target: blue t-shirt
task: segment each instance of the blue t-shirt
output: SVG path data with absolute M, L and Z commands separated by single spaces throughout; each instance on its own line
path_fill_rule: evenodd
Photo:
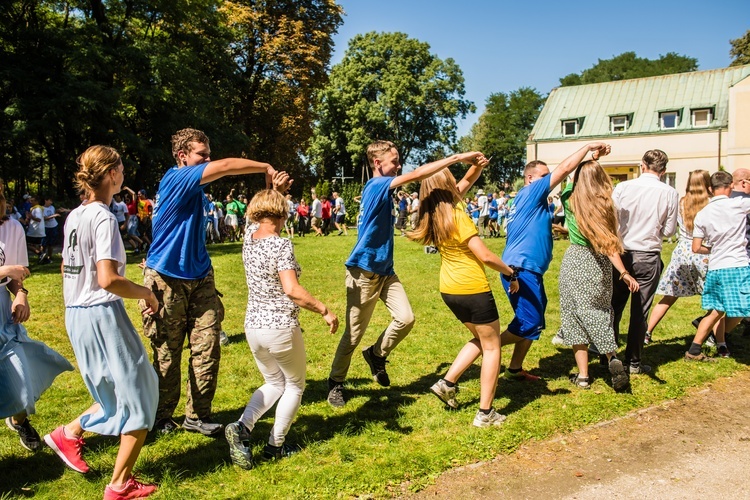
M 208 163 L 190 167 L 172 168 L 166 172 L 159 185 L 153 211 L 152 228 L 153 236 L 146 262 L 146 266 L 172 278 L 195 280 L 207 276 L 211 268 L 211 263 L 205 244 L 205 230 L 207 222 L 208 199 L 204 194 L 201 178 Z
M 490 220 L 497 220 L 498 216 L 498 207 L 497 200 L 493 198 L 489 206 L 489 213 L 488 215 Z
M 408 209 L 408 202 L 406 198 L 402 198 L 399 202 L 399 210 L 402 211 L 407 211 Z
M 501 259 L 507 264 L 542 274 L 547 270 L 552 257 L 552 238 L 551 229 L 552 215 L 549 210 L 547 200 L 550 189 L 550 176 L 548 175 L 533 182 L 519 191 L 510 208 L 507 218 L 507 243 Z
M 393 255 L 394 237 L 392 213 L 392 191 L 390 187 L 393 177 L 374 177 L 367 182 L 364 188 L 361 201 L 361 209 L 362 215 L 356 244 L 345 264 L 348 267 L 356 267 L 385 276 L 394 274 L 393 265 Z

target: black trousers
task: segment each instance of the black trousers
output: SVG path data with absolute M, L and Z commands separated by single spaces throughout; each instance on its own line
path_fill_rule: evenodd
M 619 272 L 613 267 L 613 284 L 612 305 L 614 312 L 614 327 L 615 341 L 619 344 L 619 327 L 623 312 L 629 298 L 631 299 L 630 310 L 630 317 L 624 363 L 636 365 L 640 363 L 647 326 L 647 319 L 663 268 L 663 264 L 659 252 L 626 251 L 621 257 L 626 270 L 636 279 L 640 286 L 639 291 L 631 294 L 625 283 L 621 281 Z

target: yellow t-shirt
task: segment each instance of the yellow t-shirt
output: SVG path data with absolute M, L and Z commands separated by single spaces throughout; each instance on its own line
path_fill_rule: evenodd
M 470 238 L 478 234 L 477 230 L 468 215 L 461 208 L 454 208 L 454 220 L 456 227 L 456 231 L 451 239 L 438 247 L 441 257 L 440 284 L 440 292 L 448 294 L 465 295 L 481 293 L 491 291 L 484 269 L 483 263 L 472 253 L 467 244 Z

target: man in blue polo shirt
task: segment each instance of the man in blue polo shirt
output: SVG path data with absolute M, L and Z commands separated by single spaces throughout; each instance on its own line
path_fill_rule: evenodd
M 515 344 L 514 351 L 505 376 L 510 379 L 522 381 L 533 381 L 541 378 L 522 370 L 522 364 L 533 340 L 537 340 L 545 326 L 544 317 L 547 301 L 543 280 L 543 275 L 548 268 L 552 258 L 552 234 L 551 230 L 552 216 L 548 208 L 548 198 L 550 191 L 573 172 L 590 151 L 596 159 L 609 153 L 610 147 L 606 143 L 597 142 L 586 145 L 567 158 L 551 173 L 546 163 L 536 160 L 527 164 L 523 172 L 524 186 L 517 194 L 507 216 L 507 243 L 501 259 L 518 271 L 519 292 L 510 294 L 508 279 L 501 275 L 501 280 L 515 314 L 513 319 L 501 336 L 502 345 Z
M 362 339 L 378 300 L 382 300 L 393 319 L 373 345 L 362 351 L 364 359 L 369 366 L 375 381 L 385 388 L 391 384 L 385 368 L 386 358 L 411 330 L 414 324 L 414 315 L 403 287 L 393 269 L 393 255 L 394 235 L 392 213 L 392 193 L 399 187 L 407 183 L 420 181 L 455 163 L 486 161 L 480 152 L 458 154 L 424 165 L 402 175 L 397 175 L 401 167 L 398 150 L 391 141 L 377 141 L 367 147 L 367 157 L 373 176 L 364 187 L 361 201 L 362 217 L 355 246 L 346 262 L 347 309 L 346 326 L 335 354 L 328 382 L 328 402 L 335 407 L 342 407 L 345 403 L 343 386 L 351 361 L 352 355 Z
M 178 428 L 172 417 L 180 397 L 181 377 L 180 373 L 181 357 L 186 337 L 190 348 L 184 429 L 206 435 L 215 435 L 222 431 L 223 426 L 211 420 L 211 406 L 216 388 L 220 357 L 220 308 L 214 282 L 214 274 L 206 247 L 206 231 L 208 200 L 204 193 L 205 186 L 225 176 L 262 173 L 277 186 L 285 182 L 283 189 L 291 182 L 284 173 L 277 173 L 271 165 L 246 159 L 231 158 L 211 162 L 208 137 L 201 131 L 189 128 L 178 131 L 172 138 L 172 152 L 177 164 L 166 172 L 159 184 L 153 214 L 153 241 L 148 253 L 144 275 L 144 285 L 154 291 L 160 303 L 158 314 L 143 318 L 145 335 L 150 339 L 154 354 L 154 366 L 159 379 L 159 400 L 155 428 L 165 434 Z

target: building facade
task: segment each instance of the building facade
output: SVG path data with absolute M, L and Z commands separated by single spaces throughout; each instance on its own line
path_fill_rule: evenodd
M 750 168 L 750 65 L 595 84 L 556 88 L 551 91 L 527 142 L 527 161 L 542 160 L 553 169 L 574 150 L 591 141 L 605 141 L 612 145 L 612 153 L 600 162 L 615 182 L 638 177 L 641 156 L 649 149 L 662 149 L 670 158 L 663 180 L 684 194 L 689 172 L 700 168 L 715 173 L 721 166 L 730 173 L 739 168 Z

